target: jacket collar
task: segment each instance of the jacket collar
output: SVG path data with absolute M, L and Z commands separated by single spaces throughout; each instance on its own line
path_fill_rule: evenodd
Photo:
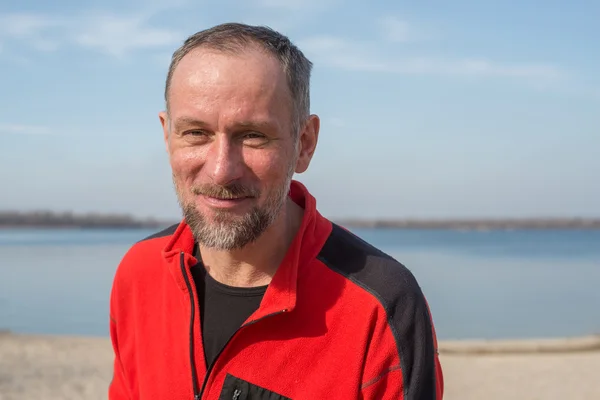
M 299 270 L 317 256 L 331 231 L 331 223 L 319 214 L 316 207 L 316 200 L 302 183 L 293 180 L 290 187 L 289 197 L 304 209 L 304 213 L 302 223 L 283 260 L 267 289 L 259 308 L 250 319 L 256 320 L 273 313 L 292 311 L 296 304 L 296 291 Z M 193 255 L 195 241 L 191 229 L 184 221 L 181 222 L 163 252 L 163 256 L 169 264 L 171 272 L 179 287 L 183 290 L 187 290 L 184 278 L 181 272 L 180 257 L 183 256 L 186 272 L 191 277 L 188 272 L 190 267 L 196 264 L 197 260 Z

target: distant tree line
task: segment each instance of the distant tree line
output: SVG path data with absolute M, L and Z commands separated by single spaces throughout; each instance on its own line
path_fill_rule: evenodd
M 496 230 L 519 229 L 600 229 L 600 219 L 582 218 L 523 218 L 521 219 L 453 219 L 421 220 L 401 219 L 340 219 L 333 221 L 348 228 L 414 229 L 442 229 L 465 230 Z M 32 211 L 28 212 L 8 211 L 0 211 L 0 227 L 81 228 L 158 228 L 168 226 L 176 222 L 153 219 L 139 219 L 127 214 L 105 214 L 99 213 L 77 214 L 70 212 Z
M 78 214 L 70 212 L 34 211 L 29 212 L 7 211 L 0 211 L 0 227 L 32 227 L 65 228 L 152 228 L 165 226 L 168 222 L 151 219 L 137 219 L 130 215 L 122 214 L 102 214 L 98 213 Z
M 404 229 L 442 229 L 465 230 L 499 230 L 522 229 L 600 229 L 600 218 L 595 219 L 589 218 L 499 218 L 497 219 L 448 219 L 426 220 L 413 220 L 407 219 L 403 220 L 393 219 L 352 219 L 338 220 L 337 222 L 343 226 L 359 228 Z

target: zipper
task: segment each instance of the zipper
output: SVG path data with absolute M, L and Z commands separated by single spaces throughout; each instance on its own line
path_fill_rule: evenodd
M 207 383 L 215 364 L 219 357 L 230 342 L 240 330 L 247 326 L 252 325 L 267 318 L 275 316 L 287 312 L 287 308 L 264 316 L 258 319 L 245 324 L 239 327 L 230 337 L 211 363 L 207 370 L 203 381 L 202 388 L 198 390 L 199 385 L 197 376 L 194 352 L 194 329 L 193 331 L 195 315 L 195 301 L 190 281 L 186 271 L 183 251 L 180 254 L 180 266 L 190 296 L 191 302 L 190 338 L 190 360 L 192 372 L 192 377 L 194 400 L 200 400 L 202 397 L 206 388 Z
M 201 399 L 201 398 L 204 393 L 209 378 L 215 364 L 219 357 L 230 342 L 235 336 L 239 331 L 245 327 L 252 325 L 258 322 L 267 318 L 281 314 L 288 311 L 285 309 L 280 311 L 269 314 L 258 319 L 245 324 L 241 326 L 233 333 L 222 348 L 217 354 L 214 359 L 212 363 L 207 370 L 199 396 L 197 400 Z
M 180 266 L 182 274 L 183 274 L 190 298 L 191 310 L 190 327 L 189 331 L 190 339 L 190 360 L 192 375 L 192 382 L 193 386 L 194 400 L 200 400 L 201 396 L 198 389 L 199 384 L 198 383 L 196 367 L 195 361 L 194 342 L 194 330 L 195 308 L 195 301 L 190 281 L 188 275 L 186 271 L 184 259 L 184 254 L 182 251 L 180 254 Z

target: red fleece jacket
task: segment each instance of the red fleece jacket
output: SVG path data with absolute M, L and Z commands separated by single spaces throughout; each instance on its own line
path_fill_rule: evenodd
M 397 261 L 326 219 L 317 211 L 315 200 L 301 183 L 293 181 L 290 195 L 305 211 L 302 225 L 285 258 L 272 280 L 257 311 L 240 327 L 211 366 L 207 366 L 204 358 L 198 301 L 190 269 L 197 261 L 193 256 L 194 239 L 190 229 L 184 222 L 143 240 L 131 247 L 117 268 L 110 299 L 110 333 L 114 351 L 114 376 L 109 388 L 109 400 L 165 399 L 248 400 L 307 399 L 371 399 L 442 400 L 443 378 L 437 352 L 437 341 L 427 302 L 412 273 Z

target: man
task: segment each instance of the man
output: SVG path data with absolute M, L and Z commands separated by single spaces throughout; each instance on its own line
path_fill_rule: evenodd
M 224 24 L 193 35 L 174 53 L 165 88 L 166 111 L 159 114 L 177 195 L 185 218 L 181 223 L 136 243 L 126 254 L 116 272 L 110 302 L 110 332 L 114 350 L 114 376 L 109 389 L 109 399 L 272 399 L 442 399 L 443 382 L 435 334 L 427 303 L 413 275 L 400 263 L 318 214 L 315 198 L 292 175 L 306 171 L 316 148 L 319 131 L 319 117 L 309 114 L 309 83 L 312 64 L 286 37 L 270 29 L 239 24 Z

